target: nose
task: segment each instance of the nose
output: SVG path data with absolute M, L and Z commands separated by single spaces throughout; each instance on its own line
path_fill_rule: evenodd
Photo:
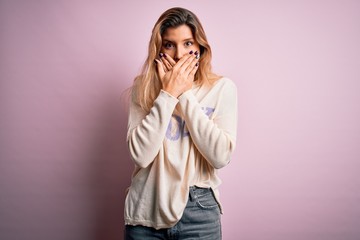
M 188 51 L 183 47 L 182 46 L 178 46 L 176 49 L 175 57 L 175 61 L 177 61 L 183 57 Z

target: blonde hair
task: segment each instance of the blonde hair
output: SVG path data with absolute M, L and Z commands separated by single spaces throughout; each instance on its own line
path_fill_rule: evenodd
M 148 48 L 148 56 L 141 70 L 141 74 L 136 77 L 132 89 L 132 94 L 137 104 L 146 111 L 149 111 L 152 106 L 162 87 L 160 79 L 158 78 L 155 60 L 159 54 L 162 46 L 162 36 L 168 27 L 175 27 L 186 24 L 190 28 L 195 40 L 199 43 L 200 49 L 200 55 L 201 55 L 199 68 L 195 75 L 195 81 L 199 84 L 210 84 L 217 80 L 220 77 L 213 73 L 211 69 L 211 62 L 212 54 L 210 46 L 208 43 L 204 30 L 199 20 L 196 15 L 187 9 L 176 7 L 167 10 L 161 15 L 153 28 L 151 37 Z

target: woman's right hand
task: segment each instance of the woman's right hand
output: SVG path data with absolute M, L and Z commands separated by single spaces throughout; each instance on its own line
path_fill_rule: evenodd
M 192 88 L 193 83 L 195 74 L 198 68 L 199 54 L 194 54 L 191 50 L 191 52 L 185 55 L 170 69 L 170 66 L 165 66 L 160 60 L 156 59 L 158 75 L 162 84 L 162 89 L 177 98 L 184 92 Z

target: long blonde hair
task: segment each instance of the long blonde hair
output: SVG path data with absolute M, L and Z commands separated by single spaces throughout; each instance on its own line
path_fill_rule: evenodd
M 195 39 L 200 44 L 200 55 L 201 55 L 199 68 L 196 73 L 195 80 L 198 84 L 210 84 L 220 77 L 212 72 L 211 67 L 211 62 L 212 54 L 210 46 L 208 43 L 204 30 L 199 20 L 196 15 L 187 9 L 176 7 L 167 10 L 160 16 L 153 29 L 148 48 L 148 56 L 142 68 L 140 75 L 136 77 L 132 88 L 133 97 L 143 110 L 149 111 L 152 106 L 155 99 L 158 95 L 161 89 L 161 82 L 157 74 L 156 64 L 153 60 L 159 55 L 162 44 L 162 36 L 168 27 L 176 27 L 185 24 L 190 28 Z

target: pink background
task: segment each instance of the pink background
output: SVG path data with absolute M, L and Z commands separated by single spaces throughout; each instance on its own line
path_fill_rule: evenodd
M 68 1 L 2 1 L 0 6 L 0 240 L 42 239 L 63 240 L 103 240 L 122 239 L 124 190 L 129 184 L 133 165 L 129 159 L 125 143 L 127 116 L 123 93 L 129 87 L 144 61 L 152 26 L 163 11 L 174 6 L 183 6 L 195 12 L 202 21 L 214 53 L 213 63 L 215 71 L 234 80 L 238 86 L 239 100 L 239 123 L 237 148 L 230 165 L 219 171 L 222 177 L 221 196 L 225 212 L 222 218 L 224 240 L 351 240 L 360 239 L 360 93 L 360 1 L 177 1 Z

